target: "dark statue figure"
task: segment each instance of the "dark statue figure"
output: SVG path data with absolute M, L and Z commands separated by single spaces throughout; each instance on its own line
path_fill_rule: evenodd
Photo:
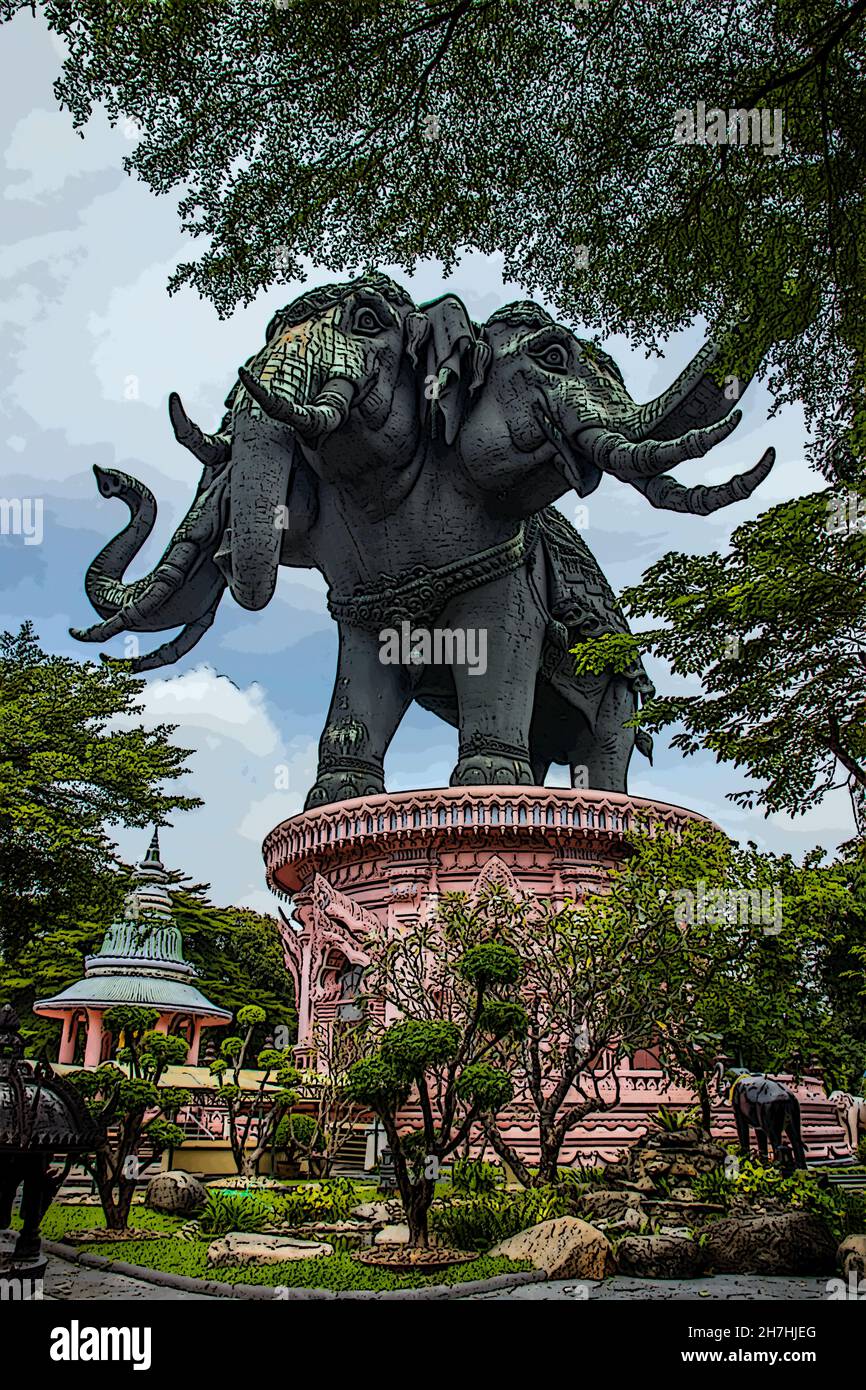
M 103 621 L 73 635 L 98 643 L 117 634 L 183 630 L 151 654 L 124 663 L 135 672 L 163 666 L 190 650 L 208 628 L 226 587 L 244 608 L 262 609 L 274 593 L 279 564 L 318 569 L 328 581 L 328 606 L 340 629 L 337 676 L 307 807 L 384 790 L 382 759 L 412 700 L 459 728 L 459 757 L 451 784 L 542 784 L 551 763 L 569 765 L 575 784 L 624 793 L 632 747 L 651 755 L 649 735 L 624 726 L 653 688 L 640 662 L 625 672 L 577 677 L 569 648 L 585 636 L 629 631 L 609 585 L 580 535 L 551 503 L 571 490 L 586 498 L 608 473 L 637 489 L 657 508 L 703 515 L 749 496 L 772 468 L 773 453 L 724 485 L 683 487 L 667 471 L 706 452 L 729 435 L 741 416 L 710 373 L 718 349 L 708 344 L 664 395 L 642 406 L 631 400 L 615 362 L 528 301 L 508 305 L 477 326 L 453 295 L 418 307 L 393 280 L 375 274 L 308 292 L 273 316 L 264 348 L 238 373 L 219 432 L 208 436 L 188 418 L 176 394 L 168 407 L 176 436 L 204 466 L 195 500 L 152 573 L 129 583 L 122 578 L 153 528 L 157 504 L 139 481 L 114 470 L 94 469 L 102 496 L 120 498 L 130 508 L 130 523 L 97 555 L 85 578 L 87 594 Z M 425 658 L 423 646 L 398 663 L 383 660 L 383 641 L 407 623 L 413 633 L 486 634 L 485 667 Z
M 784 1171 L 808 1166 L 801 1136 L 800 1108 L 798 1098 L 782 1083 L 761 1074 L 754 1074 L 742 1068 L 728 1068 L 727 1077 L 733 1080 L 729 1095 L 733 1110 L 741 1154 L 748 1158 L 750 1151 L 750 1130 L 754 1128 L 760 1157 L 766 1162 L 768 1155 L 768 1140 L 772 1146 L 774 1159 Z M 725 1074 L 721 1063 L 716 1067 L 720 1091 L 723 1086 Z

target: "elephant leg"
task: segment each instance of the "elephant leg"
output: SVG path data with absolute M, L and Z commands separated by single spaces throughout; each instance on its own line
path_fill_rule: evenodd
M 459 759 L 450 779 L 452 785 L 532 785 L 535 781 L 529 750 L 529 734 L 534 702 L 536 679 L 548 619 L 533 588 L 527 581 L 527 569 L 523 567 L 451 602 L 438 619 L 440 628 L 464 634 L 467 654 L 474 651 L 476 660 L 452 665 L 459 712 Z
M 635 697 L 627 682 L 614 678 L 610 683 L 601 701 L 595 726 L 589 739 L 580 739 L 570 758 L 573 785 L 626 794 L 627 790 L 627 773 L 634 747 L 634 729 L 625 727 L 625 721 L 633 717 L 636 709 Z
M 857 1114 L 856 1110 L 852 1109 L 847 1111 L 844 1116 L 843 1123 L 843 1127 L 845 1131 L 847 1140 L 851 1148 L 856 1150 L 858 1139 L 858 1129 Z
M 382 647 L 378 634 L 341 624 L 338 669 L 327 720 L 320 742 L 316 782 L 307 796 L 305 809 L 359 796 L 380 794 L 385 791 L 383 765 L 385 753 L 411 699 L 419 674 L 410 667 L 384 662 L 380 654 Z
M 768 1151 L 768 1141 L 767 1130 L 760 1128 L 756 1128 L 755 1132 L 757 1142 L 758 1152 L 761 1159 L 766 1162 L 769 1156 Z M 773 1146 L 775 1155 L 777 1146 L 774 1140 Z
M 799 1112 L 790 1112 L 787 1119 L 786 1132 L 789 1138 L 793 1152 L 795 1164 L 798 1169 L 805 1169 L 807 1165 L 807 1159 L 802 1139 Z
M 543 786 L 550 767 L 550 760 L 533 751 L 531 762 L 532 773 L 534 783 L 539 786 Z

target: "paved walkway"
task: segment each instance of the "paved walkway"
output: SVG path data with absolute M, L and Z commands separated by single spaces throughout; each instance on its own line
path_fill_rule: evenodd
M 615 1276 L 603 1282 L 581 1284 L 575 1281 L 553 1281 L 519 1286 L 493 1293 L 475 1295 L 476 1300 L 520 1299 L 525 1300 L 582 1301 L 621 1301 L 648 1300 L 709 1302 L 723 1300 L 776 1301 L 827 1300 L 827 1278 L 716 1275 L 708 1278 L 685 1280 L 653 1281 L 622 1276 Z
M 223 1301 L 210 1294 L 186 1292 L 141 1280 L 122 1274 L 92 1268 L 67 1261 L 55 1256 L 49 1256 L 44 1287 L 45 1298 L 53 1300 L 90 1300 L 94 1301 L 117 1300 L 164 1300 Z

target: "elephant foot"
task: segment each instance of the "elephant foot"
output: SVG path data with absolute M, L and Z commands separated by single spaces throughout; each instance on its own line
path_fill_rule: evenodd
M 307 795 L 304 810 L 310 810 L 325 805 L 362 796 L 381 795 L 385 790 L 383 771 L 381 765 L 358 761 L 346 762 L 319 769 L 316 782 Z
M 450 778 L 451 786 L 528 785 L 536 785 L 528 755 L 522 753 L 518 748 L 511 754 L 500 752 L 478 752 L 460 758 Z

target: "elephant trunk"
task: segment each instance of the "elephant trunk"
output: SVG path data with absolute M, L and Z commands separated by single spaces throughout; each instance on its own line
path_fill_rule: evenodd
M 225 582 L 213 562 L 214 552 L 225 527 L 226 478 L 224 474 L 197 497 L 190 511 L 177 529 L 161 560 L 150 574 L 128 585 L 112 580 L 113 588 L 107 590 L 95 581 L 92 587 L 102 601 L 100 612 L 107 615 L 104 621 L 86 629 L 70 629 L 77 640 L 96 642 L 103 641 L 124 631 L 153 631 L 196 622 L 218 599 Z M 123 495 L 119 488 L 108 495 Z M 133 489 L 142 487 L 130 479 Z
M 298 437 L 313 448 L 347 420 L 354 389 L 349 379 L 330 379 L 310 403 L 304 406 L 271 393 L 246 371 L 240 371 L 242 383 L 262 413 L 240 409 L 235 415 L 232 441 L 230 558 L 224 550 L 216 557 L 227 576 L 233 597 L 241 606 L 256 611 L 269 603 L 276 585 L 292 470 Z
M 253 611 L 264 608 L 272 596 L 276 585 L 287 500 L 296 444 L 291 433 L 249 413 L 236 415 L 232 446 L 231 487 L 231 530 L 215 560 L 227 577 L 232 595 L 242 607 Z
M 105 498 L 118 497 L 129 507 L 130 521 L 97 555 L 88 568 L 85 578 L 85 591 L 90 602 L 102 618 L 109 618 L 136 596 L 134 592 L 142 583 L 124 585 L 119 581 L 152 532 L 157 514 L 156 500 L 149 489 L 138 480 L 117 470 L 105 470 L 95 465 L 93 469 L 101 495 Z

